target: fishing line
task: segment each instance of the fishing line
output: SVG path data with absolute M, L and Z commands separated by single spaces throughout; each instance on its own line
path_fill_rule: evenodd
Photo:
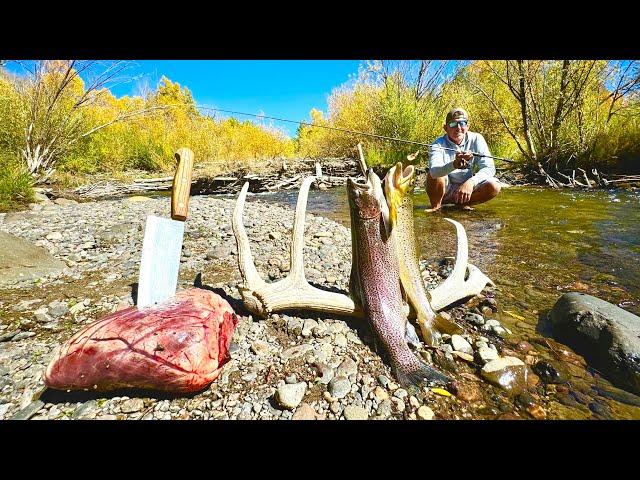
M 367 136 L 387 140 L 394 141 L 428 147 L 429 148 L 440 148 L 444 150 L 457 152 L 458 150 L 434 144 L 428 144 L 399 138 L 373 134 L 345 129 L 314 124 L 306 122 L 292 120 L 275 117 L 259 114 L 255 114 L 221 109 L 217 108 L 200 106 L 196 105 L 199 109 L 215 111 L 239 115 L 243 115 L 274 120 L 320 128 Z M 510 163 L 515 163 L 514 160 L 500 157 L 482 154 L 475 152 L 470 152 L 475 156 L 482 157 L 486 157 L 503 161 Z

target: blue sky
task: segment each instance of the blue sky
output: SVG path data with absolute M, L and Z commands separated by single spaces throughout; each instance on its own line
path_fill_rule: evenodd
M 308 121 L 310 109 L 316 108 L 327 112 L 327 99 L 333 89 L 344 83 L 357 74 L 360 61 L 346 60 L 180 60 L 138 61 L 131 71 L 144 76 L 135 83 L 146 81 L 153 89 L 164 75 L 171 80 L 189 88 L 197 104 L 223 109 L 264 115 L 299 121 Z M 138 85 L 128 84 L 119 86 L 112 90 L 116 96 L 138 94 Z M 291 123 L 273 121 L 274 126 L 282 129 L 293 137 L 298 125 Z M 256 121 L 256 117 L 236 116 L 240 120 Z
M 139 94 L 145 83 L 150 89 L 155 89 L 162 76 L 189 88 L 197 104 L 223 109 L 271 116 L 298 121 L 309 121 L 309 112 L 313 107 L 327 112 L 327 99 L 333 88 L 338 87 L 357 75 L 361 61 L 353 60 L 135 60 L 126 73 L 138 79 L 110 88 L 116 97 Z M 293 137 L 298 125 L 291 123 L 273 121 L 274 126 L 280 128 Z M 22 70 L 18 65 L 11 61 L 6 68 L 15 72 Z M 255 117 L 236 116 L 240 120 L 258 121 Z M 217 118 L 230 115 L 216 113 Z

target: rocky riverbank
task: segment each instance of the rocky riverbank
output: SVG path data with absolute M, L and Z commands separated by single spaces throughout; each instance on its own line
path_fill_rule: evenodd
M 564 355 L 561 362 L 533 335 L 519 335 L 492 318 L 498 307 L 491 288 L 465 304 L 445 311 L 466 330 L 460 335 L 446 336 L 440 348 L 419 348 L 415 353 L 456 379 L 450 390 L 426 388 L 413 392 L 398 386 L 382 357 L 375 350 L 370 330 L 362 321 L 297 312 L 271 315 L 268 319 L 252 318 L 243 308 L 238 291 L 237 253 L 230 220 L 235 200 L 217 197 L 195 196 L 191 200 L 181 261 L 179 290 L 193 285 L 212 288 L 228 299 L 241 318 L 233 338 L 231 357 L 220 377 L 201 393 L 179 397 L 143 391 L 93 392 L 60 392 L 43 389 L 42 375 L 57 346 L 81 328 L 108 313 L 134 304 L 145 218 L 149 214 L 169 216 L 169 198 L 132 197 L 127 199 L 84 203 L 66 202 L 38 204 L 28 211 L 0 215 L 0 229 L 43 248 L 66 266 L 40 276 L 0 281 L 0 419 L 432 419 L 496 418 L 507 419 L 585 418 L 637 418 L 636 397 L 597 381 L 586 369 L 584 360 L 558 344 Z M 293 210 L 249 197 L 243 214 L 257 268 L 264 278 L 275 280 L 287 275 Z M 328 219 L 308 214 L 305 233 L 305 271 L 310 283 L 347 292 L 351 262 L 350 230 Z M 425 281 L 432 286 L 442 281 L 451 270 L 450 260 L 435 264 L 422 263 Z M 617 411 L 618 401 L 628 406 Z

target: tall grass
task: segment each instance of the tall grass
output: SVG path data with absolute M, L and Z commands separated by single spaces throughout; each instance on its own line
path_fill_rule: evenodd
M 21 206 L 34 200 L 34 194 L 31 177 L 19 160 L 19 159 L 12 155 L 4 153 L 0 153 L 0 211 L 5 212 Z

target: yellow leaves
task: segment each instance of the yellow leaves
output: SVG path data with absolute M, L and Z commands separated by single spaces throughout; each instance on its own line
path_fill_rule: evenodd
M 431 388 L 431 391 L 439 395 L 443 396 L 448 397 L 452 396 L 451 393 L 444 389 L 440 388 Z

